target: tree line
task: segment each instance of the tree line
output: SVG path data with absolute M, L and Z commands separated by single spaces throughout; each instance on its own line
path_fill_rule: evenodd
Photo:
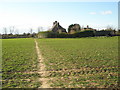
M 113 27 L 109 26 L 106 27 L 108 28 L 101 30 L 97 31 L 96 29 L 90 28 L 87 24 L 87 27 L 83 27 L 82 25 L 82 27 L 78 24 L 73 24 L 69 25 L 68 29 L 68 33 L 52 33 L 54 32 L 47 30 L 49 31 L 44 31 L 43 33 L 43 27 L 38 27 L 38 31 L 37 33 L 33 32 L 33 30 L 34 29 L 30 28 L 28 33 L 19 34 L 19 30 L 17 28 L 16 30 L 14 26 L 13 26 L 9 28 L 4 27 L 3 30 L 3 34 L 0 34 L 1 37 L 0 38 L 4 39 L 11 38 L 43 38 L 41 37 L 45 38 L 43 37 L 47 38 L 45 37 L 50 38 L 69 38 L 82 37 L 101 36 L 120 36 L 120 28 L 119 30 L 115 30 Z M 112 35 L 111 33 L 112 31 Z
M 33 30 L 31 27 L 27 33 L 23 32 L 25 33 L 20 34 L 18 29 L 17 29 L 13 26 L 12 26 L 8 28 L 4 27 L 3 30 L 3 34 L 0 34 L 1 37 L 0 38 L 4 39 L 13 38 L 36 38 L 37 37 L 37 33 L 33 32 Z M 38 32 L 42 31 L 43 29 L 43 27 L 38 27 Z

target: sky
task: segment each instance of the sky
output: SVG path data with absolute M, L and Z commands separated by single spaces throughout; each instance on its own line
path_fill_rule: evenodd
M 98 0 L 98 2 L 94 0 L 87 0 L 81 1 L 77 0 L 75 1 L 71 0 L 63 1 L 58 0 L 58 2 L 54 0 L 50 1 L 46 0 L 42 1 L 43 0 L 0 0 L 0 33 L 4 33 L 4 29 L 3 28 L 7 27 L 7 32 L 9 33 L 11 27 L 14 26 L 15 30 L 20 33 L 29 32 L 32 27 L 34 33 L 38 31 L 38 27 L 43 27 L 42 31 L 44 31 L 50 29 L 52 26 L 54 21 L 58 21 L 63 28 L 68 29 L 68 26 L 75 23 L 80 24 L 81 28 L 83 25 L 85 28 L 88 24 L 89 26 L 89 27 L 97 29 L 104 29 L 108 27 L 106 26 L 110 26 L 114 28 L 118 28 L 118 1 L 116 0 L 109 0 L 105 0 L 102 2 Z

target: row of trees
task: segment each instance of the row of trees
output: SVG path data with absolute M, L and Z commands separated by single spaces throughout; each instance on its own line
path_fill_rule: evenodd
M 2 34 L 2 38 L 1 36 L 2 39 L 15 38 L 29 38 L 34 37 L 34 38 L 38 35 L 35 33 L 30 34 L 32 33 L 24 33 L 22 34 Z
M 12 26 L 8 28 L 4 27 L 3 30 L 3 34 L 0 34 L 2 37 L 0 37 L 4 39 L 9 38 L 24 38 L 37 37 L 37 33 L 33 32 L 33 29 L 31 27 L 28 32 L 29 33 L 25 33 L 25 32 L 22 34 L 20 34 L 18 29 L 17 29 L 13 26 Z M 38 32 L 43 31 L 43 27 L 38 27 L 37 31 L 38 29 Z
M 38 27 L 38 33 L 33 32 L 33 30 L 34 29 L 30 28 L 28 33 L 19 34 L 18 28 L 17 30 L 14 26 L 13 26 L 9 28 L 3 28 L 3 34 L 1 34 L 3 39 L 6 38 L 23 38 L 38 37 L 42 37 L 40 35 L 44 36 L 47 35 L 49 36 L 47 37 L 76 37 L 76 35 L 80 37 L 81 37 L 83 33 L 84 35 L 83 36 L 86 34 L 84 33 L 89 34 L 85 36 L 87 36 L 93 31 L 94 33 L 93 37 L 94 35 L 99 36 L 104 35 L 102 36 L 106 35 L 106 31 L 112 31 L 112 33 L 115 33 L 111 35 L 120 35 L 120 30 L 118 30 L 118 31 L 114 29 L 110 26 L 106 26 L 108 27 L 104 30 L 100 30 L 98 33 L 97 30 L 90 28 L 87 24 L 87 27 L 86 28 L 82 27 L 78 24 L 71 24 L 68 28 L 68 34 L 64 34 L 60 33 L 62 34 L 56 33 L 52 33 L 53 32 L 49 31 L 51 33 L 46 32 L 44 32 L 41 34 L 39 32 L 43 31 L 43 27 Z M 69 35 L 69 34 L 73 34 L 74 35 Z M 77 34 L 81 34 L 80 36 Z M 87 32 L 82 32 L 85 31 Z M 95 31 L 97 32 L 94 32 Z
M 12 26 L 8 28 L 4 27 L 3 30 L 3 34 L 19 34 L 19 30 L 16 28 L 14 27 L 16 26 Z M 43 31 L 43 27 L 38 27 L 37 31 L 39 31 L 37 32 Z M 31 27 L 28 32 L 29 33 L 31 34 L 35 32 L 32 31 L 34 31 Z

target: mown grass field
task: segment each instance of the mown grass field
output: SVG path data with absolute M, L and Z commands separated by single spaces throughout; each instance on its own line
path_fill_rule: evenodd
M 38 39 L 39 45 L 39 47 L 44 58 L 45 64 L 47 66 L 46 68 L 49 72 L 49 74 L 45 77 L 50 79 L 49 84 L 50 82 L 51 87 L 55 87 L 76 88 L 83 88 L 87 87 L 92 88 L 99 88 L 118 87 L 118 37 L 94 37 L 92 38 L 85 38 L 65 39 Z
M 37 69 L 37 62 L 38 64 L 37 58 L 35 46 L 34 40 L 32 39 L 3 39 L 2 42 L 2 87 L 5 88 L 32 88 L 39 87 L 37 86 L 41 84 L 37 82 L 37 78 L 41 76 L 36 73 L 31 74 L 28 72 L 32 71 L 36 71 Z M 24 73 L 27 72 L 29 73 Z

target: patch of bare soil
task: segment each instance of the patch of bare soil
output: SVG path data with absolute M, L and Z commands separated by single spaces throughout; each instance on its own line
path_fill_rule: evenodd
M 45 78 L 45 76 L 46 76 L 48 72 L 46 72 L 44 61 L 44 60 L 41 54 L 38 46 L 38 42 L 35 40 L 36 47 L 36 51 L 38 56 L 39 63 L 38 64 L 39 69 L 38 72 L 42 74 L 41 75 L 40 82 L 42 82 L 42 84 L 40 88 L 50 88 L 49 84 L 48 83 L 48 78 Z

